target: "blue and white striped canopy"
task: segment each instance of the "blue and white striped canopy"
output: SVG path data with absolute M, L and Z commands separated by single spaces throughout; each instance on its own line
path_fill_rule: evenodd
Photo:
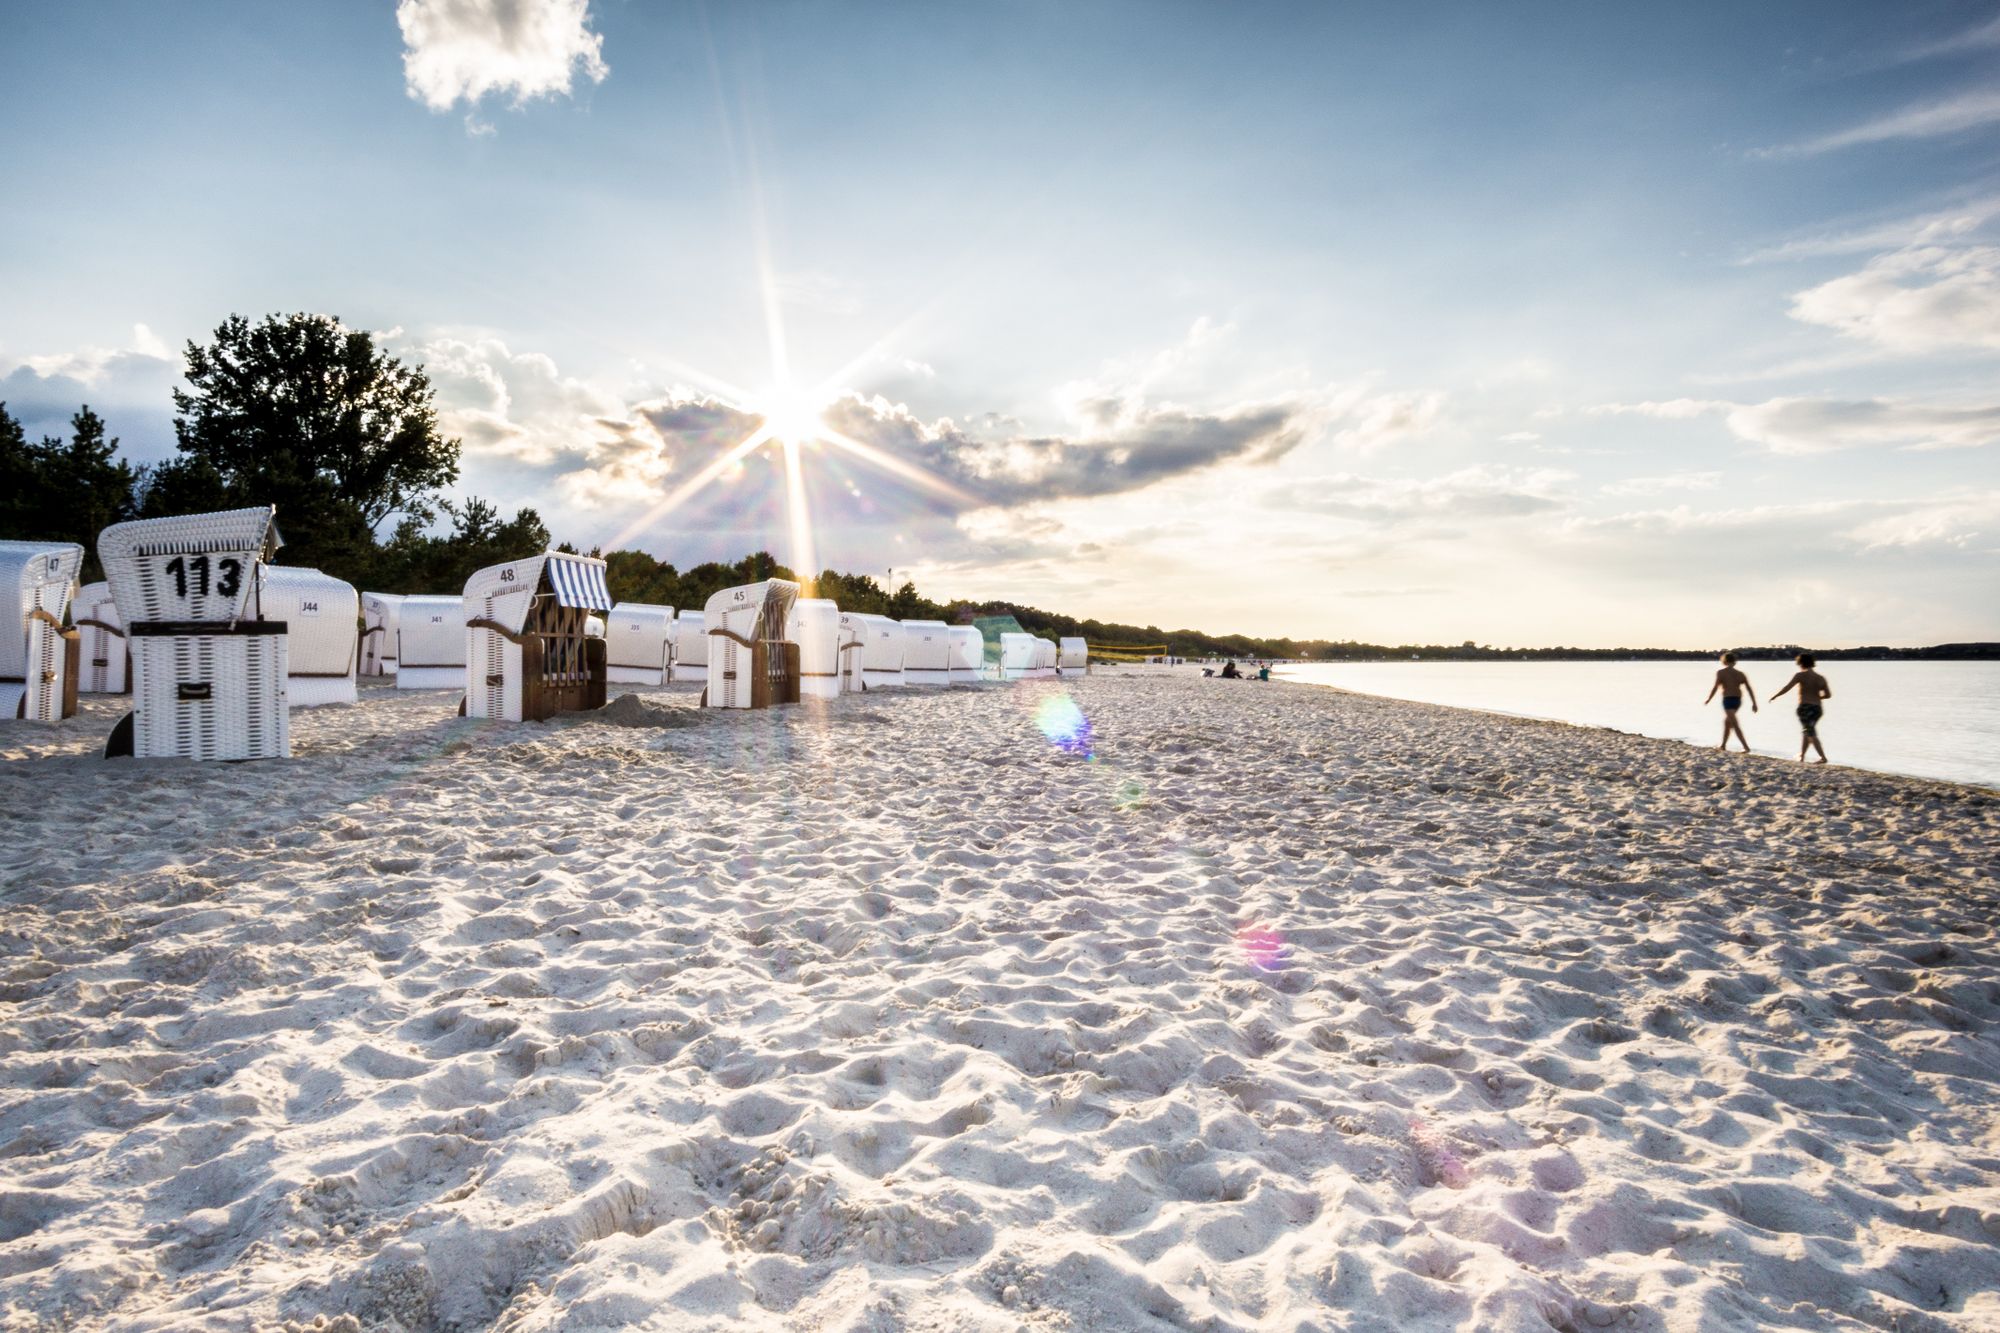
M 550 584 L 558 603 L 566 607 L 607 612 L 613 607 L 605 580 L 605 568 L 601 562 L 552 554 L 547 558 L 547 572 Z

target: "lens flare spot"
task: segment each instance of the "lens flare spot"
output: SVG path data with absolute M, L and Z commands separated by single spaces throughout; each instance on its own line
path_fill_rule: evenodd
M 1289 951 L 1281 932 L 1273 928 L 1253 924 L 1244 927 L 1237 932 L 1236 939 L 1239 948 L 1250 965 L 1260 971 L 1273 972 L 1283 969 L 1289 958 Z
M 1138 809 L 1145 804 L 1147 799 L 1145 786 L 1135 779 L 1127 778 L 1120 782 L 1113 796 L 1114 808 L 1120 811 L 1130 811 Z
M 1089 758 L 1092 754 L 1092 732 L 1090 723 L 1073 698 L 1067 692 L 1052 692 L 1042 696 L 1035 706 L 1035 721 L 1044 736 L 1061 751 Z

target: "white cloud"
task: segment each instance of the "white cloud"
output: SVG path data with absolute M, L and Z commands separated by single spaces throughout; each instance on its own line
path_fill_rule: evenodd
M 1265 494 L 1265 503 L 1271 508 L 1299 510 L 1321 515 L 1391 525 L 1417 520 L 1507 519 L 1543 515 L 1566 506 L 1561 488 L 1574 474 L 1552 469 L 1526 469 L 1478 466 L 1428 478 L 1382 478 L 1343 473 L 1291 480 Z
M 1726 419 L 1734 435 L 1784 454 L 1808 454 L 1865 446 L 1892 446 L 1922 449 L 1979 447 L 2000 440 L 2000 406 L 1946 406 L 1880 398 L 1853 400 L 1802 398 L 1775 398 L 1759 404 L 1735 406 Z
M 510 95 L 516 106 L 537 98 L 568 94 L 577 75 L 599 83 L 609 74 L 601 55 L 602 37 L 590 30 L 589 0 L 399 0 L 396 17 L 405 43 L 404 64 L 408 92 L 434 110 L 445 111 L 461 100 L 472 106 L 490 94 Z M 469 116 L 467 126 L 471 134 L 490 133 L 492 127 Z
M 1913 45 L 1896 54 L 1897 62 L 1911 62 L 1993 48 L 2000 47 L 2000 16 L 1996 16 L 1984 23 L 1942 39 Z
M 1617 415 L 1637 415 L 1663 419 L 1690 419 L 1734 407 L 1731 403 L 1713 400 L 1681 398 L 1672 400 L 1625 403 L 1611 402 L 1587 406 L 1583 410 L 1585 414 L 1594 416 Z
M 1921 214 L 1802 236 L 1752 252 L 1743 260 L 1747 263 L 1775 262 L 1873 252 L 1948 242 L 1967 236 L 2000 215 L 2000 195 L 1983 195 L 1943 208 Z
M 1809 289 L 1795 296 L 1791 316 L 1898 353 L 1918 353 L 1960 348 L 2000 349 L 2000 246 L 1916 246 L 1875 257 L 1860 270 Z
M 1761 150 L 1757 156 L 1778 157 L 1813 155 L 1861 145 L 1948 135 L 2000 121 L 2000 90 L 1981 87 L 1931 102 L 1917 104 L 1840 131 L 1796 144 Z
M 2000 491 L 1959 497 L 1943 497 L 1899 512 L 1863 521 L 1848 531 L 1847 536 L 1868 551 L 1932 549 L 1950 551 L 1976 551 L 2000 549 Z
M 1705 471 L 1634 477 L 1603 485 L 1600 490 L 1603 495 L 1618 497 L 1641 496 L 1676 491 L 1703 490 L 1713 489 L 1721 483 L 1723 473 L 1715 471 Z
M 1540 433 L 1526 430 L 1510 432 L 1499 436 L 1500 441 L 1506 443 L 1528 443 L 1538 441 L 1542 438 Z

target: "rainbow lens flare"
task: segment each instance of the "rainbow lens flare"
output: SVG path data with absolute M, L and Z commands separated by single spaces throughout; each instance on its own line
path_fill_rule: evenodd
M 1289 951 L 1281 931 L 1258 925 L 1248 925 L 1237 931 L 1236 940 L 1247 961 L 1259 971 L 1272 972 L 1281 970 L 1288 961 Z
M 1035 722 L 1045 737 L 1062 752 L 1092 758 L 1092 728 L 1080 707 L 1067 692 L 1052 692 L 1043 696 L 1035 706 Z

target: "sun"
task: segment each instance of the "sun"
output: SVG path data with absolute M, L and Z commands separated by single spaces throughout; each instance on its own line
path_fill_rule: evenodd
M 765 421 L 760 433 L 768 438 L 785 444 L 802 445 L 820 440 L 826 434 L 823 419 L 825 404 L 798 395 L 780 394 L 765 399 L 758 411 Z

